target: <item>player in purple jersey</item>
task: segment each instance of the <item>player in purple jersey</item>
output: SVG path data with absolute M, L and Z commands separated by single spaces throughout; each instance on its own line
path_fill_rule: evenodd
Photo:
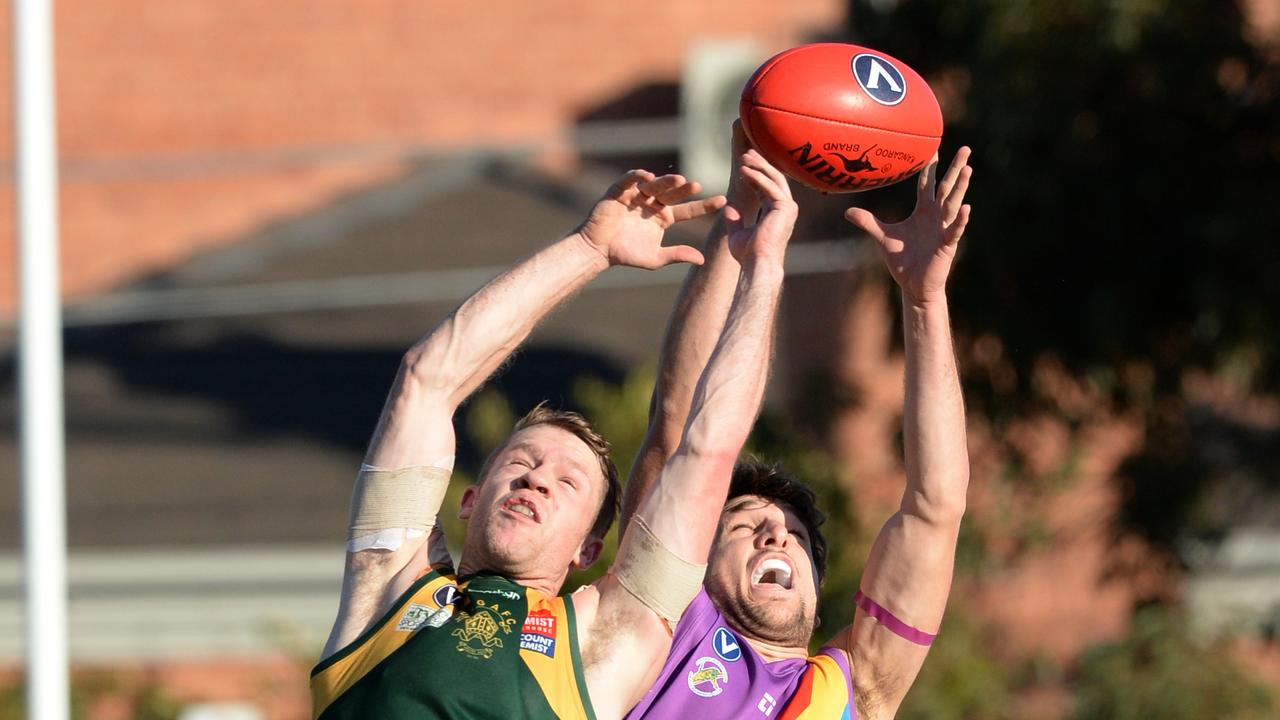
M 972 172 L 963 147 L 940 179 L 936 157 L 918 177 L 916 210 L 906 221 L 888 225 L 861 208 L 847 210 L 846 218 L 874 239 L 902 295 L 905 355 L 904 442 L 907 483 L 899 509 L 879 532 L 864 571 L 852 622 L 834 634 L 816 657 L 807 655 L 825 560 L 825 544 L 818 529 L 822 519 L 810 490 L 768 467 L 740 466 L 724 506 L 708 504 L 707 512 L 721 515 L 701 592 L 673 630 L 673 648 L 657 682 L 629 718 L 892 718 L 922 665 L 946 606 L 969 475 L 962 395 L 953 350 L 945 285 L 971 209 L 963 202 Z M 697 379 L 724 324 L 737 272 L 727 253 L 724 226 L 715 227 L 705 249 L 706 264 L 692 272 L 680 296 L 664 347 L 648 432 L 624 495 L 622 526 L 648 494 L 679 443 Z M 753 197 L 739 182 L 731 182 L 728 201 L 741 213 L 750 217 Z M 734 127 L 735 158 L 748 144 L 740 129 Z

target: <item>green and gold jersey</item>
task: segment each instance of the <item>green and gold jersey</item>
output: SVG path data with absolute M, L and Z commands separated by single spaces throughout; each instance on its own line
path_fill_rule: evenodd
M 437 718 L 566 718 L 595 720 L 583 676 L 571 597 L 550 597 L 494 574 L 483 573 L 459 580 L 448 567 L 431 570 L 405 592 L 386 615 L 354 642 L 319 664 L 311 673 L 313 716 L 316 720 L 346 720 L 358 717 L 397 720 Z

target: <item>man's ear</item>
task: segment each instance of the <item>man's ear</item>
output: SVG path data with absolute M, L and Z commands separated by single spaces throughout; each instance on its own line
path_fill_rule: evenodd
M 473 484 L 466 488 L 461 499 L 458 514 L 458 518 L 465 521 L 469 520 L 474 509 L 474 505 L 479 491 L 478 486 Z
M 588 535 L 580 547 L 571 565 L 572 569 L 584 569 L 595 563 L 600 557 L 603 547 L 604 541 L 592 535 Z

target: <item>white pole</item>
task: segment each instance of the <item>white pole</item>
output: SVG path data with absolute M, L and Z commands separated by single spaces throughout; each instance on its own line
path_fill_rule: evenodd
M 61 324 L 58 259 L 56 125 L 54 107 L 53 39 L 51 0 L 14 0 L 13 37 L 14 56 L 16 185 L 20 270 L 19 386 L 25 568 L 27 682 L 26 715 L 31 720 L 66 720 L 69 716 L 66 565 L 64 433 L 63 418 Z

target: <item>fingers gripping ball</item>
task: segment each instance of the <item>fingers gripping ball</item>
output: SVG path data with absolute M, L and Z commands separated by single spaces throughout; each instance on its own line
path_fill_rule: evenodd
M 822 43 L 797 47 L 780 53 L 761 65 L 745 85 L 740 104 L 740 118 L 751 143 L 774 165 L 804 185 L 825 192 L 855 192 L 885 186 L 906 179 L 922 169 L 939 147 L 943 126 L 939 104 L 925 80 L 904 63 L 878 51 L 850 44 Z

